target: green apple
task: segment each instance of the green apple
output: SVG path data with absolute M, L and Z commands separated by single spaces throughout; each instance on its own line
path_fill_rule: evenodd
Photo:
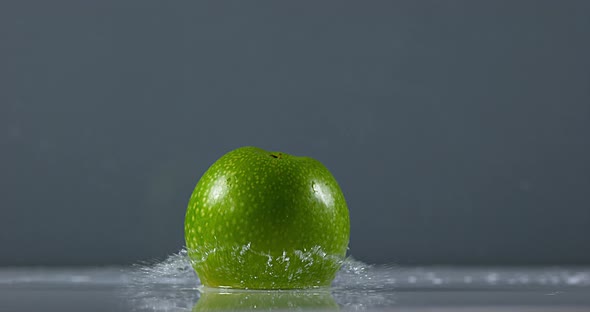
M 255 147 L 242 147 L 225 154 L 207 170 L 197 184 L 190 199 L 185 220 L 185 238 L 191 263 L 204 286 L 249 289 L 291 289 L 329 286 L 344 259 L 348 245 L 350 228 L 348 209 L 340 187 L 328 169 L 317 160 L 307 157 L 300 157 L 278 152 L 271 152 Z

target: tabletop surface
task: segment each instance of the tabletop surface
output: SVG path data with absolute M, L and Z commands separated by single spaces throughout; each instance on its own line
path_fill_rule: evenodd
M 590 267 L 530 267 L 506 268 L 432 267 L 414 268 L 410 267 L 372 266 L 352 261 L 348 262 L 338 274 L 332 288 L 300 291 L 233 291 L 203 288 L 199 283 L 198 279 L 183 258 L 179 257 L 165 262 L 149 265 L 128 267 L 38 268 L 0 268 L 0 311 L 178 311 L 237 310 L 305 310 L 382 311 L 388 310 L 429 311 L 590 311 Z

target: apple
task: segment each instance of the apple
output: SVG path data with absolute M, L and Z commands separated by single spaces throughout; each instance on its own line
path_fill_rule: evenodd
M 204 286 L 249 289 L 287 289 L 310 288 L 329 286 L 345 257 L 349 240 L 350 226 L 348 208 L 340 187 L 328 169 L 317 160 L 307 157 L 300 157 L 278 152 L 271 152 L 255 147 L 241 147 L 224 155 L 207 170 L 196 185 L 189 202 L 185 220 L 185 238 L 191 263 Z

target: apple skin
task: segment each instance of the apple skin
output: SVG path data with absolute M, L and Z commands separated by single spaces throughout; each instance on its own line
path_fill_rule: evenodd
M 317 160 L 307 157 L 299 157 L 277 152 L 271 152 L 255 147 L 241 147 L 224 155 L 207 170 L 197 184 L 189 201 L 185 221 L 185 238 L 191 263 L 204 286 L 249 289 L 286 289 L 311 288 L 329 286 L 345 257 L 349 240 L 350 228 L 348 208 L 340 187 L 328 169 Z

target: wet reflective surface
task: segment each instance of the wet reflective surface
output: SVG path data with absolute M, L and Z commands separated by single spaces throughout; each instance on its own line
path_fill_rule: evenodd
M 8 268 L 0 269 L 0 311 L 171 311 L 278 310 L 382 311 L 386 310 L 419 311 L 590 311 L 590 268 L 451 268 L 447 267 L 415 268 L 369 266 L 352 261 L 345 266 L 336 279 L 332 288 L 300 291 L 248 291 L 209 289 L 200 286 L 193 272 L 184 265 L 184 256 L 178 255 L 164 262 L 144 267 L 114 268 L 12 269 Z
M 544 310 L 575 311 L 590 311 L 590 267 L 516 268 L 427 267 L 421 268 L 368 265 L 350 258 L 345 262 L 330 288 L 290 291 L 255 291 L 203 288 L 191 267 L 190 261 L 184 249 L 161 262 L 118 268 L 76 268 L 48 269 L 36 268 L 0 269 L 0 311 L 79 311 L 225 311 L 256 310 L 309 310 L 374 311 L 397 310 L 440 311 L 454 310 L 489 311 L 507 310 L 514 311 Z

